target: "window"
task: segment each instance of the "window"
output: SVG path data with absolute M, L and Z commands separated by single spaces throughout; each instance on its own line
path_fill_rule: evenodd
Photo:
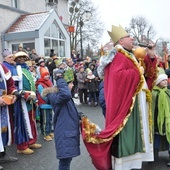
M 66 39 L 64 35 L 58 26 L 56 22 L 53 22 L 49 28 L 46 32 L 44 36 L 44 52 L 45 56 L 49 56 L 50 54 L 50 49 L 54 49 L 55 53 L 59 56 L 62 57 L 66 57 L 65 54 L 66 46 L 65 48 L 65 43 Z
M 53 5 L 58 4 L 58 0 L 49 0 L 47 1 L 49 5 Z
M 25 49 L 28 53 L 32 52 L 30 51 L 35 48 L 35 43 L 33 42 L 29 42 L 31 43 L 24 43 L 22 44 L 24 51 Z M 19 43 L 15 44 L 12 44 L 12 52 L 14 53 L 18 51 L 18 46 L 21 44 Z
M 55 24 L 54 22 L 51 26 L 51 33 L 52 35 L 51 36 L 55 38 L 58 38 L 58 29 L 56 25 Z

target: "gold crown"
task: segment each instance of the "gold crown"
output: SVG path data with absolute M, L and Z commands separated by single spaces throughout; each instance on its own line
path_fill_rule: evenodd
M 108 33 L 110 36 L 113 42 L 115 43 L 120 39 L 125 36 L 128 35 L 128 34 L 123 27 L 119 25 L 120 26 L 116 26 L 112 25 L 112 29 L 110 33 L 108 30 Z

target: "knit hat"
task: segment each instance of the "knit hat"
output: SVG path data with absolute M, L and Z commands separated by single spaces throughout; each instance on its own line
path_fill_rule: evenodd
M 10 49 L 4 49 L 2 53 L 1 53 L 3 57 L 4 58 L 8 56 L 13 56 L 13 54 L 8 50 Z
M 61 59 L 57 59 L 55 62 L 57 68 L 58 67 L 63 64 L 65 64 L 65 61 L 64 63 L 62 58 L 59 58 Z
M 41 75 L 42 79 L 43 78 L 48 75 L 50 75 L 49 72 L 43 72 Z
M 161 81 L 169 79 L 167 78 L 169 77 L 165 74 L 160 74 L 157 79 L 155 85 L 158 85 Z

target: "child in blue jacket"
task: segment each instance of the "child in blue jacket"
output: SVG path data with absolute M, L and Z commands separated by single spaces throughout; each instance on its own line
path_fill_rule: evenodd
M 64 69 L 58 69 L 54 71 L 54 77 L 56 81 L 56 83 L 57 89 L 55 93 L 52 89 L 46 89 L 47 92 L 44 91 L 44 95 L 46 95 L 48 101 L 52 106 L 54 113 L 54 133 L 55 145 L 57 157 L 58 160 L 59 158 L 59 170 L 69 170 L 72 159 L 72 158 L 80 155 L 80 143 L 79 118 L 79 114 L 75 106 L 74 102 L 72 98 L 71 89 L 72 89 L 74 85 L 73 84 L 74 77 L 70 76 L 69 71 L 68 72 L 63 70 Z

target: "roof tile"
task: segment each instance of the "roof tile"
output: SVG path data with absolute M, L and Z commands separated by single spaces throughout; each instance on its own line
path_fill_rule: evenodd
M 35 13 L 23 15 L 21 15 L 15 23 L 11 25 L 9 29 L 6 32 L 6 33 L 17 32 L 34 31 L 37 30 L 41 24 L 44 20 L 49 14 L 48 12 L 43 12 L 39 13 Z

